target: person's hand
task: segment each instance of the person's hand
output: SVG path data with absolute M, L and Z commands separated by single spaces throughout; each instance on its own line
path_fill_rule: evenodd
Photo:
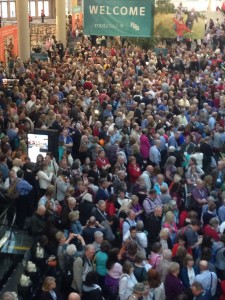
M 74 238 L 74 233 L 70 233 L 69 236 L 69 238 L 70 240 Z
M 78 240 L 82 241 L 83 240 L 84 240 L 82 236 L 79 234 L 76 235 L 76 236 Z

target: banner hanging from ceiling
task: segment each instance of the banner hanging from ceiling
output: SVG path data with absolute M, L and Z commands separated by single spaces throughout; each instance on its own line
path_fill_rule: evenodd
M 124 0 L 120 1 L 116 0 L 84 0 L 84 34 L 89 35 L 94 35 L 134 37 L 151 37 L 153 29 L 154 23 L 153 11 L 154 5 L 153 7 L 154 0 Z

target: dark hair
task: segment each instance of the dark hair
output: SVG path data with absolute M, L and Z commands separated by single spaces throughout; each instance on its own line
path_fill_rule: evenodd
M 93 271 L 89 271 L 91 272 L 87 273 L 85 283 L 87 286 L 90 286 L 94 284 L 97 284 L 98 280 L 98 276 L 97 272 Z
M 95 165 L 96 167 L 96 162 L 95 161 L 91 161 L 90 164 L 90 168 L 93 169 L 94 167 Z
M 40 243 L 40 247 L 41 245 L 42 247 L 46 245 L 48 242 L 48 237 L 46 235 L 42 235 L 38 240 L 38 242 Z
M 183 263 L 184 267 L 187 267 L 188 261 L 194 260 L 192 255 L 188 254 L 184 257 Z
M 151 189 L 149 192 L 149 194 L 156 194 L 156 190 L 155 189 Z
M 126 245 L 125 247 L 126 253 L 130 256 L 136 255 L 138 251 L 138 246 L 136 242 L 137 241 L 128 240 Z
M 18 178 L 22 178 L 24 174 L 23 170 L 18 170 L 17 172 L 17 176 Z
M 161 282 L 159 274 L 156 270 L 152 268 L 153 269 L 148 270 L 148 282 L 150 286 L 150 288 L 156 288 L 160 286 Z
M 212 257 L 212 251 L 211 249 L 207 247 L 203 247 L 201 250 L 201 253 L 200 260 L 203 260 L 210 261 Z
M 142 263 L 146 258 L 144 254 L 140 252 L 138 252 L 135 257 L 135 263 Z
M 100 247 L 101 251 L 107 253 L 108 254 L 110 250 L 111 246 L 109 242 L 107 240 L 103 240 L 103 241 Z
M 207 248 L 205 247 L 211 248 L 213 244 L 212 239 L 210 236 L 206 235 L 204 235 L 202 240 L 201 247 L 202 248 Z
M 152 252 L 157 253 L 159 252 L 162 247 L 162 244 L 159 242 L 155 242 L 152 246 Z
M 117 195 L 115 194 L 111 194 L 109 197 L 108 202 L 113 203 L 115 203 L 117 199 Z
M 0 157 L 0 162 L 2 162 L 6 159 L 6 155 L 5 154 L 1 154 Z
M 113 248 L 109 253 L 108 255 L 108 259 L 106 263 L 106 266 L 107 270 L 110 270 L 115 263 L 119 261 L 118 258 L 119 250 L 118 248 Z
M 183 260 L 186 255 L 187 255 L 187 251 L 185 247 L 183 246 L 179 246 L 177 249 L 176 257 L 179 259 Z
M 126 260 L 123 265 L 122 271 L 124 272 L 122 273 L 129 274 L 130 274 L 130 272 L 133 267 L 132 263 L 130 261 Z
M 196 218 L 191 220 L 191 225 L 194 226 L 201 226 L 201 222 Z
M 178 233 L 177 237 L 177 241 L 178 243 L 180 239 L 181 240 L 185 242 L 185 246 L 187 243 L 187 238 L 184 234 L 180 233 L 181 234 Z
M 129 229 L 130 232 L 136 230 L 137 230 L 136 226 L 131 226 Z

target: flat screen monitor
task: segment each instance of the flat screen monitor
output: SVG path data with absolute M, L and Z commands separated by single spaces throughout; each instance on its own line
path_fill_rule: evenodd
M 48 135 L 42 134 L 28 134 L 28 155 L 31 160 L 31 162 L 36 162 L 36 159 L 39 154 L 42 154 L 45 158 L 45 154 L 49 151 L 49 139 Z

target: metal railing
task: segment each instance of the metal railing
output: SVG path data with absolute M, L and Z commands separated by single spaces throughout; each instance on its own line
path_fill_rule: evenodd
M 6 224 L 8 212 L 11 207 L 9 205 L 3 212 L 0 216 L 0 220 L 2 219 L 1 223 L 0 224 L 0 231 L 2 231 L 5 226 L 6 229 L 4 233 L 4 237 L 3 235 L 0 239 L 0 250 L 5 244 L 5 243 L 10 241 L 12 234 L 12 230 L 14 226 L 16 218 L 16 211 L 14 211 L 13 217 L 11 223 L 12 224 Z

